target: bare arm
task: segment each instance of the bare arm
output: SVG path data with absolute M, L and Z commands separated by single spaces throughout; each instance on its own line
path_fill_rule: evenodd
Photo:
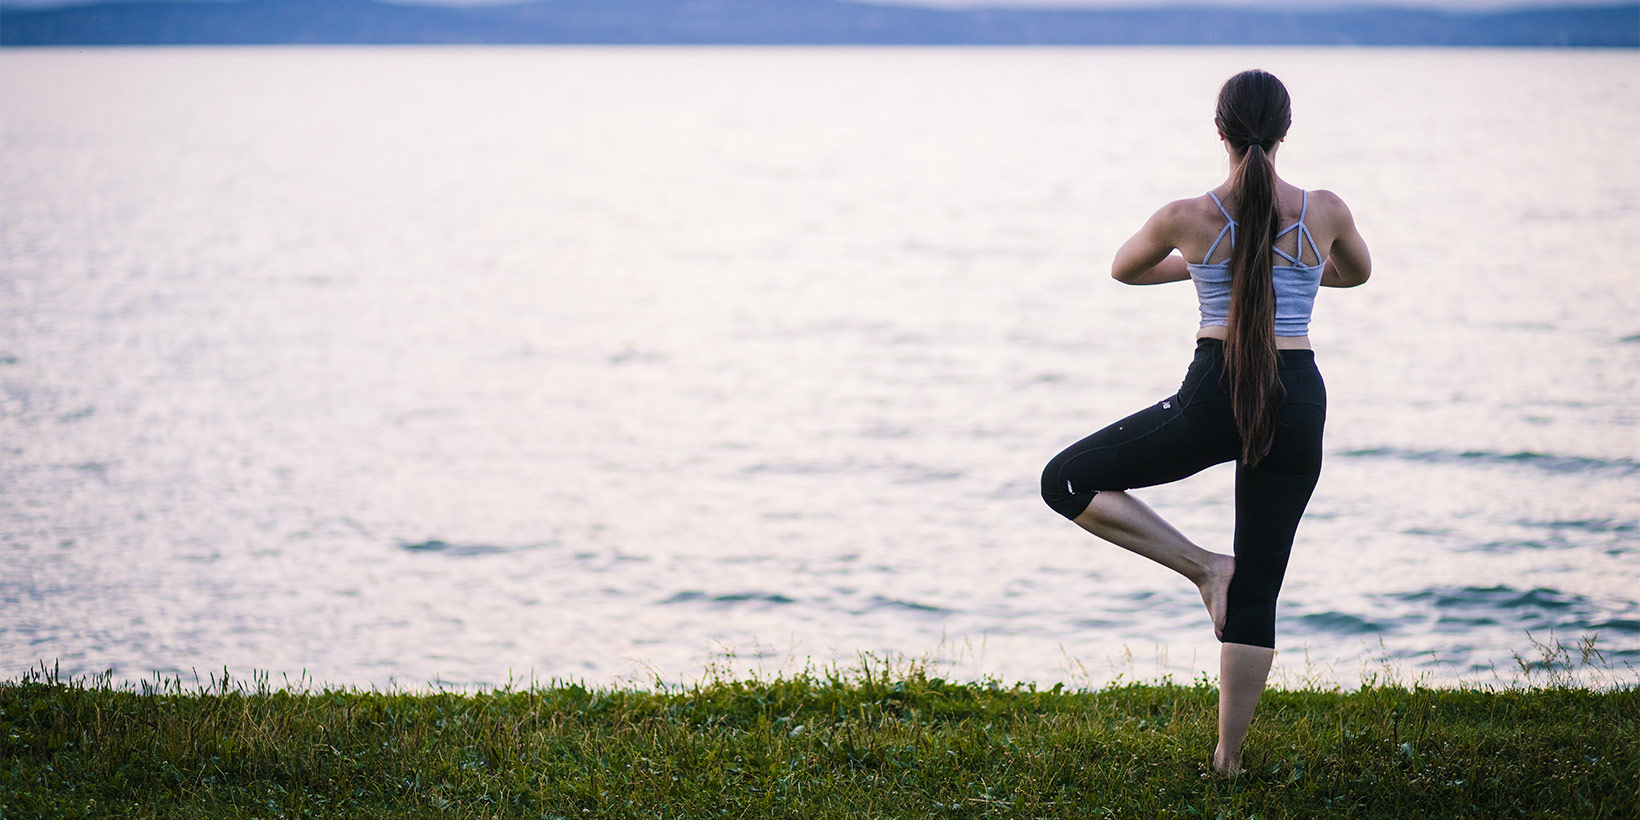
M 1139 231 L 1119 249 L 1112 263 L 1111 276 L 1118 281 L 1134 285 L 1153 285 L 1190 279 L 1185 261 L 1181 256 L 1173 255 L 1176 246 L 1174 236 L 1177 223 L 1175 216 L 1179 203 L 1173 203 L 1156 212 Z
M 1113 265 L 1113 277 L 1129 285 L 1151 285 L 1190 280 L 1190 274 L 1183 257 L 1176 254 L 1169 254 L 1158 263 L 1147 269 L 1125 276 L 1117 276 Z
M 1371 260 L 1367 246 L 1357 229 L 1351 213 L 1345 204 L 1335 196 L 1330 196 L 1336 205 L 1338 233 L 1330 248 L 1320 284 L 1327 287 L 1355 287 L 1367 282 L 1371 274 Z

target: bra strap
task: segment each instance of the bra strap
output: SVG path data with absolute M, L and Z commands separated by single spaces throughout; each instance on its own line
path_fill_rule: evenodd
M 1206 193 L 1212 200 L 1228 222 L 1220 231 L 1206 253 L 1202 261 L 1204 265 L 1209 263 L 1217 247 L 1228 233 L 1233 247 L 1235 240 L 1236 226 L 1237 224 L 1214 193 L 1210 191 Z
M 1231 234 L 1232 247 L 1234 243 L 1234 224 L 1233 222 L 1223 227 L 1208 250 L 1202 261 L 1203 265 L 1209 264 L 1213 254 L 1220 243 L 1224 238 L 1226 234 Z
M 1212 200 L 1230 224 L 1234 225 L 1235 221 L 1228 212 L 1217 196 L 1211 191 L 1206 193 Z
M 1323 264 L 1325 260 L 1321 258 L 1318 247 L 1305 222 L 1307 211 L 1307 191 L 1302 191 L 1301 212 L 1298 224 L 1299 225 L 1300 243 L 1297 264 L 1302 265 L 1303 248 L 1301 243 L 1308 241 L 1311 252 L 1315 259 L 1318 266 Z

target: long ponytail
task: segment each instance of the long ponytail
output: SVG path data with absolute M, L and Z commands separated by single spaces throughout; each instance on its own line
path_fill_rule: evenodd
M 1229 187 L 1239 228 L 1230 261 L 1232 282 L 1225 357 L 1233 415 L 1242 440 L 1241 464 L 1254 467 L 1269 451 L 1274 437 L 1275 413 L 1284 395 L 1277 373 L 1273 247 L 1279 221 L 1276 191 L 1277 179 L 1269 150 L 1285 136 L 1291 121 L 1290 101 L 1285 87 L 1272 74 L 1254 69 L 1232 77 L 1220 91 L 1216 123 L 1239 159 Z

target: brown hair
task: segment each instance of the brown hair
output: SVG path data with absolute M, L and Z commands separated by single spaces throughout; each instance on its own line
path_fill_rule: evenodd
M 1225 360 L 1234 417 L 1242 440 L 1241 464 L 1254 467 L 1269 451 L 1274 435 L 1275 411 L 1284 393 L 1277 374 L 1277 354 L 1274 329 L 1275 303 L 1272 248 L 1278 227 L 1275 169 L 1269 153 L 1286 134 L 1291 122 L 1290 98 L 1283 84 L 1270 73 L 1255 69 L 1232 76 L 1220 89 L 1214 121 L 1239 161 L 1230 182 L 1230 196 L 1239 228 L 1230 261 L 1232 283 L 1225 352 Z

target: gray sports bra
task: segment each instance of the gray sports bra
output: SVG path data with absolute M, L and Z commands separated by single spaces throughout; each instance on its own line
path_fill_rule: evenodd
M 1272 270 L 1276 304 L 1275 336 L 1305 336 L 1325 263 L 1304 221 L 1307 210 L 1307 191 L 1303 191 L 1300 220 L 1277 233 L 1276 239 L 1296 230 L 1298 234 L 1297 257 L 1277 248 L 1271 250 L 1288 264 L 1275 264 Z M 1186 263 L 1197 292 L 1201 317 L 1200 327 L 1226 326 L 1231 296 L 1230 262 L 1208 263 L 1221 241 L 1228 235 L 1233 247 L 1237 224 L 1214 193 L 1209 195 L 1227 220 L 1200 263 Z M 1302 263 L 1306 242 L 1316 262 L 1313 266 Z

